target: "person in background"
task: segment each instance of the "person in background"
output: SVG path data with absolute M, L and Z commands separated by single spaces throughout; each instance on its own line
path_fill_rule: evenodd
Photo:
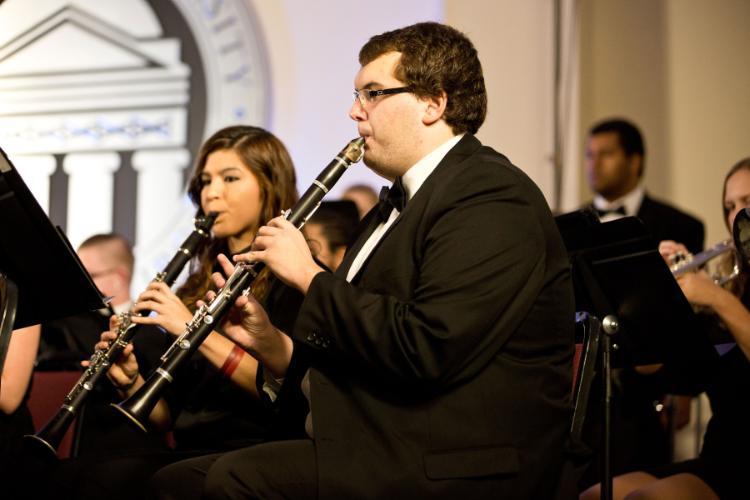
M 80 314 L 45 323 L 42 327 L 40 346 L 37 361 L 37 369 L 42 371 L 61 370 L 76 370 L 80 368 L 80 362 L 90 357 L 102 331 L 107 329 L 109 314 L 128 311 L 132 303 L 130 288 L 133 273 L 134 259 L 130 242 L 122 235 L 115 233 L 105 233 L 89 236 L 78 248 L 77 253 L 82 263 L 102 295 L 108 302 L 109 308 Z
M 105 297 L 110 298 L 109 302 L 116 313 L 127 311 L 132 303 L 130 288 L 134 269 L 134 258 L 130 242 L 124 236 L 115 233 L 93 235 L 82 242 L 78 248 L 77 253 L 81 261 L 94 282 Z
M 713 413 L 706 430 L 700 455 L 695 459 L 673 464 L 646 468 L 616 477 L 613 482 L 615 499 L 638 498 L 701 500 L 738 500 L 748 498 L 748 489 L 745 475 L 750 468 L 750 433 L 747 428 L 750 417 L 750 291 L 748 284 L 747 264 L 739 277 L 727 289 L 720 286 L 704 271 L 684 274 L 676 280 L 689 302 L 702 308 L 701 316 L 716 344 L 716 362 L 708 365 L 690 364 L 690 371 L 699 373 L 705 385 Z M 750 157 L 740 161 L 731 168 L 725 178 L 722 198 L 724 220 L 730 236 L 737 213 L 750 205 Z M 673 241 L 663 241 L 658 249 L 666 261 L 670 262 L 675 254 L 689 252 L 684 244 Z M 725 276 L 733 266 L 732 254 L 724 254 L 729 258 L 718 264 L 719 269 L 725 268 Z M 582 494 L 582 500 L 599 498 L 599 485 Z
M 24 412 L 24 404 L 30 385 L 39 339 L 40 329 L 39 325 L 35 325 L 12 331 L 4 366 L 2 370 L 2 377 L 0 381 L 0 411 L 2 415 L 9 416 L 19 413 L 19 415 Z
M 699 253 L 704 245 L 704 227 L 701 221 L 663 201 L 654 198 L 647 192 L 644 182 L 644 173 L 646 165 L 646 149 L 640 129 L 631 121 L 621 118 L 608 118 L 593 125 L 589 130 L 585 148 L 585 173 L 594 198 L 587 206 L 597 211 L 602 223 L 633 215 L 640 219 L 656 244 L 663 240 L 682 241 L 692 253 Z M 617 450 L 612 462 L 612 470 L 617 473 L 652 465 L 671 462 L 672 453 L 672 427 L 679 428 L 687 424 L 690 417 L 690 397 L 685 395 L 668 396 L 649 374 L 653 367 L 627 367 L 616 372 L 618 382 L 615 386 L 616 396 L 613 400 L 613 449 Z M 584 480 L 585 486 L 599 481 L 598 462 L 594 461 Z M 667 413 L 671 414 L 672 422 L 668 422 Z
M 107 302 L 109 307 L 96 311 L 89 311 L 42 324 L 40 344 L 35 371 L 80 371 L 82 362 L 86 362 L 92 355 L 102 331 L 109 329 L 109 317 L 113 312 L 120 313 L 128 311 L 132 304 L 130 288 L 134 264 L 134 258 L 130 242 L 122 235 L 115 233 L 94 234 L 84 240 L 78 248 L 77 253 L 84 267 Z M 74 457 L 98 456 L 105 450 L 144 450 L 162 449 L 166 446 L 163 436 L 139 434 L 122 425 L 109 406 L 119 401 L 118 393 L 105 377 L 94 386 L 79 411 L 75 429 L 74 445 L 71 451 Z M 163 349 L 164 342 L 160 332 L 153 331 L 149 334 L 137 335 L 134 341 L 136 351 L 147 366 L 153 366 Z
M 597 123 L 590 128 L 585 148 L 585 168 L 587 180 L 594 197 L 589 206 L 596 210 L 603 222 L 616 219 L 623 216 L 637 216 L 643 223 L 656 242 L 669 239 L 683 242 L 691 252 L 697 253 L 702 250 L 704 241 L 704 227 L 700 220 L 647 193 L 643 180 L 646 163 L 646 148 L 641 132 L 635 124 L 622 118 L 610 118 Z
M 114 233 L 94 235 L 86 239 L 77 250 L 79 258 L 102 295 L 109 300 L 109 308 L 98 311 L 90 311 L 48 322 L 38 326 L 33 334 L 18 336 L 12 342 L 34 338 L 32 358 L 28 369 L 36 371 L 81 371 L 81 362 L 90 359 L 102 330 L 108 327 L 108 316 L 114 311 L 126 311 L 132 303 L 129 290 L 133 267 L 133 256 L 130 243 L 121 235 Z M 150 436 L 137 435 L 119 425 L 109 406 L 111 402 L 116 402 L 117 392 L 104 378 L 90 392 L 85 403 L 79 410 L 74 428 L 74 445 L 71 452 L 78 456 L 99 456 L 103 450 L 115 448 L 134 450 L 148 450 L 164 448 L 165 440 Z M 56 464 L 48 463 L 38 449 L 22 445 L 15 458 L 22 463 L 24 468 L 35 469 L 39 477 L 47 477 L 55 468 Z M 138 349 L 142 352 L 151 349 L 151 356 L 158 356 L 152 343 L 146 335 L 138 340 Z M 36 430 L 29 424 L 19 435 L 34 434 Z M 32 491 L 32 485 L 40 483 L 33 481 L 24 490 L 27 495 Z M 35 415 L 41 427 L 48 422 Z M 63 406 L 63 397 L 53 402 Z M 38 390 L 44 395 L 44 387 L 39 386 Z M 14 385 L 8 383 L 8 390 Z
M 343 200 L 341 201 L 324 201 L 311 217 L 305 223 L 303 230 L 314 257 L 332 271 L 337 269 L 344 257 L 346 251 L 353 241 L 359 224 L 359 216 L 356 205 L 352 201 Z
M 39 324 L 12 331 L 4 364 L 0 377 L 0 476 L 2 491 L 10 495 L 22 492 L 26 471 L 22 470 L 19 458 L 22 450 L 21 439 L 25 434 L 33 434 L 34 428 L 29 410 L 26 404 L 30 393 L 34 364 L 40 337 L 40 329 Z
M 348 187 L 342 194 L 341 199 L 353 201 L 357 207 L 360 220 L 378 203 L 378 195 L 372 187 L 366 184 L 355 184 Z

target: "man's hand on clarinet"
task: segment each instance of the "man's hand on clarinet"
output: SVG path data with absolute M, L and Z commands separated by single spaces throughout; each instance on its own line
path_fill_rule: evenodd
M 225 335 L 266 366 L 269 371 L 277 378 L 283 377 L 290 360 L 293 347 L 291 339 L 272 324 L 265 310 L 252 294 L 243 294 L 236 301 L 233 307 L 225 317 L 221 329 Z M 234 266 L 225 255 L 219 255 L 218 260 L 224 272 L 228 276 L 233 272 Z M 213 273 L 212 279 L 217 288 L 223 287 L 226 281 L 222 273 Z M 214 300 L 215 292 L 209 292 L 206 297 L 208 301 Z
M 269 221 L 268 225 L 260 227 L 256 235 L 251 251 L 234 257 L 234 262 L 245 262 L 249 263 L 260 261 L 270 268 L 273 273 L 286 284 L 306 293 L 314 276 L 324 270 L 315 263 L 308 244 L 303 234 L 281 215 Z

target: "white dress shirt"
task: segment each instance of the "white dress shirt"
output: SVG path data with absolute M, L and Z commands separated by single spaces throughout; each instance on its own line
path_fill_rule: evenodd
M 623 207 L 625 211 L 624 215 L 616 212 L 608 213 L 599 217 L 602 222 L 607 222 L 619 219 L 625 216 L 636 216 L 645 195 L 645 188 L 641 182 L 637 187 L 622 197 L 610 202 L 597 193 L 593 200 L 593 205 L 596 210 L 607 211 L 613 211 Z
M 447 154 L 460 140 L 464 134 L 460 134 L 448 140 L 421 159 L 411 167 L 407 171 L 402 177 L 402 181 L 407 202 L 412 198 L 424 182 Z M 397 210 L 393 209 L 390 214 L 389 219 L 379 225 L 364 244 L 352 263 L 347 274 L 347 281 L 351 281 L 360 269 L 367 258 L 372 252 L 388 229 L 393 224 L 400 214 Z

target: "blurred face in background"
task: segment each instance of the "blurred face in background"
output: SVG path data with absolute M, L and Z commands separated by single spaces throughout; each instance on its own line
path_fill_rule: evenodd
M 585 150 L 587 180 L 592 191 L 600 195 L 609 201 L 615 200 L 635 189 L 639 182 L 642 159 L 640 155 L 627 156 L 620 143 L 618 135 L 614 131 L 590 135 Z
M 371 188 L 362 186 L 362 187 L 351 188 L 346 190 L 341 197 L 344 200 L 349 200 L 355 203 L 359 214 L 359 218 L 362 219 L 379 201 L 377 193 Z
M 83 265 L 104 297 L 112 297 L 112 305 L 116 306 L 130 300 L 130 294 L 129 289 L 131 277 L 127 266 L 113 258 L 113 245 L 120 244 L 114 241 L 86 246 L 79 249 L 77 253 Z
M 328 239 L 325 235 L 322 224 L 313 222 L 308 222 L 303 226 L 303 230 L 312 253 L 316 258 L 333 272 L 338 268 L 342 261 L 346 250 L 346 246 L 339 246 L 333 247 Z

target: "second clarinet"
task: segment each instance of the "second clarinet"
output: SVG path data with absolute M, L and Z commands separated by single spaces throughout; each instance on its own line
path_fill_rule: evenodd
M 119 314 L 115 340 L 110 343 L 109 348 L 95 352 L 90 359 L 88 366 L 72 389 L 66 396 L 60 408 L 53 416 L 48 423 L 35 434 L 25 436 L 27 444 L 54 456 L 67 430 L 72 423 L 91 391 L 134 336 L 138 329 L 136 324 L 132 323 L 130 319 L 131 311 Z M 182 244 L 178 251 L 163 270 L 157 274 L 153 281 L 159 281 L 171 286 L 192 257 L 201 242 L 206 239 L 217 216 L 213 213 L 206 216 L 196 216 L 194 230 Z M 138 315 L 147 316 L 149 311 L 141 311 Z
M 177 371 L 192 355 L 211 332 L 242 293 L 249 288 L 264 266 L 259 262 L 248 265 L 244 264 L 238 265 L 211 302 L 199 308 L 183 332 L 161 358 L 161 363 L 140 388 L 127 399 L 114 407 L 122 413 L 131 423 L 144 432 L 148 430 L 147 422 L 151 413 L 161 397 L 163 390 L 172 382 Z M 339 154 L 317 177 L 295 205 L 283 215 L 297 228 L 301 228 L 305 222 L 315 211 L 324 197 L 350 165 L 359 161 L 364 154 L 364 138 L 355 138 Z

